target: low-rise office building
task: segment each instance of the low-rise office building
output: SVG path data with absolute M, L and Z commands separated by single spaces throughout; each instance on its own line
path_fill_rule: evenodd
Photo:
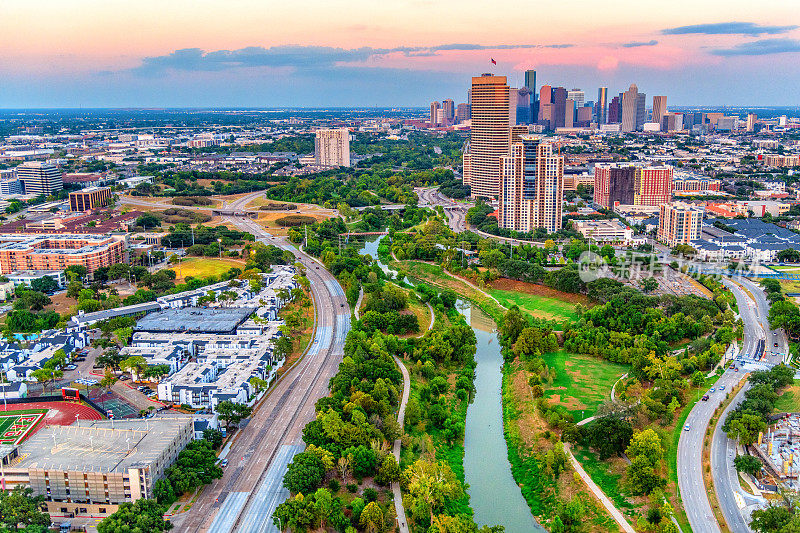
M 33 235 L 17 234 L 0 234 L 0 274 L 6 274 L 20 270 L 62 270 L 72 265 L 80 265 L 85 267 L 90 274 L 101 267 L 106 267 L 116 263 L 126 262 L 126 237 L 111 235 L 42 234 Z

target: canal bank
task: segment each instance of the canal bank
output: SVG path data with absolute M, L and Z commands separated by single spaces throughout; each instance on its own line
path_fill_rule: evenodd
M 479 526 L 498 524 L 505 526 L 506 533 L 522 533 L 545 530 L 535 520 L 512 475 L 504 433 L 502 407 L 502 371 L 503 359 L 495 330 L 496 326 L 492 319 L 476 306 L 468 302 L 459 302 L 459 309 L 475 333 L 477 340 L 475 359 L 477 364 L 475 371 L 475 398 L 467 410 L 464 444 L 464 470 L 475 521 Z

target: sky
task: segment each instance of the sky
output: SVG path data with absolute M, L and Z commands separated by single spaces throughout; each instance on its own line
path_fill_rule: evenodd
M 800 11 L 797 0 L 627 0 L 553 2 L 549 0 L 389 0 L 67 0 L 0 0 L 0 108 L 103 107 L 271 107 L 426 106 L 433 100 L 465 101 L 471 76 L 486 72 L 509 76 L 510 86 L 522 86 L 523 70 L 536 69 L 538 84 L 582 88 L 592 101 L 599 86 L 607 86 L 612 96 L 634 83 L 647 95 L 667 95 L 669 105 L 716 105 L 771 106 L 800 104 Z

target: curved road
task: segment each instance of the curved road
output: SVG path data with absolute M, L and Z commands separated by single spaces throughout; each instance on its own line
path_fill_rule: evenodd
M 766 352 L 785 350 L 785 337 L 782 332 L 773 332 L 768 329 L 767 317 L 769 305 L 762 291 L 747 279 L 737 279 L 741 284 L 723 278 L 723 282 L 734 294 L 744 326 L 743 344 L 740 352 L 739 361 L 740 373 L 727 369 L 715 385 L 716 393 L 711 393 L 708 402 L 697 402 L 685 422 L 691 429 L 682 432 L 679 440 L 677 462 L 677 473 L 682 501 L 692 528 L 696 533 L 718 533 L 720 528 L 713 514 L 704 482 L 701 457 L 706 429 L 715 410 L 727 393 L 718 390 L 721 385 L 729 391 L 741 381 L 748 370 L 765 369 L 781 362 L 781 357 L 776 355 L 767 356 L 764 361 L 756 362 L 752 358 L 759 340 L 766 339 Z M 747 525 L 749 519 L 745 517 L 740 509 L 735 493 L 739 495 L 746 506 L 757 505 L 761 501 L 741 491 L 733 463 L 736 452 L 736 446 L 719 427 L 712 437 L 711 463 L 715 489 L 722 512 L 730 529 L 736 533 L 750 531 Z M 741 391 L 726 409 L 722 418 L 744 398 Z M 754 299 L 743 290 L 742 285 L 749 290 Z M 778 348 L 773 348 L 773 342 L 778 342 Z
M 261 402 L 247 424 L 236 437 L 227 456 L 229 463 L 225 469 L 223 477 L 204 489 L 190 510 L 172 519 L 178 532 L 226 532 L 235 531 L 258 532 L 277 531 L 271 520 L 272 510 L 289 495 L 281 485 L 286 466 L 294 455 L 303 449 L 302 428 L 315 417 L 314 405 L 317 399 L 328 394 L 328 380 L 336 373 L 344 352 L 344 342 L 350 327 L 350 310 L 343 291 L 337 281 L 326 269 L 305 253 L 296 250 L 286 242 L 271 236 L 252 220 L 236 217 L 225 220 L 255 235 L 258 240 L 291 250 L 306 268 L 316 306 L 316 328 L 313 342 L 303 360 L 272 387 L 271 391 Z M 230 207 L 235 209 L 262 193 L 254 193 L 232 203 Z

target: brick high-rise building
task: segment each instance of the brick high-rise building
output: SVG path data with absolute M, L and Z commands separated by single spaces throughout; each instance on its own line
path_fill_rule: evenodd
M 607 119 L 607 123 L 612 124 L 621 122 L 621 100 L 618 96 L 614 96 L 608 106 Z
M 562 228 L 563 181 L 564 157 L 553 153 L 553 145 L 538 135 L 522 135 L 519 142 L 512 143 L 509 155 L 501 157 L 503 184 L 500 197 L 500 206 L 498 219 L 500 227 L 522 232 L 529 232 L 543 227 L 549 234 Z
M 617 202 L 622 205 L 632 205 L 655 206 L 671 201 L 672 191 L 673 166 L 652 166 L 648 167 L 623 163 L 606 163 L 595 165 L 594 202 L 611 210 Z
M 442 106 L 444 118 L 448 125 L 453 125 L 455 118 L 455 107 L 453 99 L 446 99 L 442 101 Z
M 432 126 L 438 126 L 438 114 L 441 107 L 440 103 L 437 101 L 435 101 L 430 104 L 430 111 L 429 124 Z
M 681 244 L 688 244 L 700 238 L 701 224 L 705 208 L 681 202 L 661 204 L 657 240 L 671 247 Z
M 469 104 L 463 103 L 459 103 L 456 110 L 456 119 L 457 123 L 462 123 L 470 119 L 470 109 Z
M 508 154 L 510 145 L 509 126 L 509 88 L 506 76 L 495 76 L 490 73 L 472 78 L 471 99 L 471 127 L 468 153 L 464 154 L 464 183 L 471 186 L 471 196 L 493 198 L 500 194 L 500 157 Z

